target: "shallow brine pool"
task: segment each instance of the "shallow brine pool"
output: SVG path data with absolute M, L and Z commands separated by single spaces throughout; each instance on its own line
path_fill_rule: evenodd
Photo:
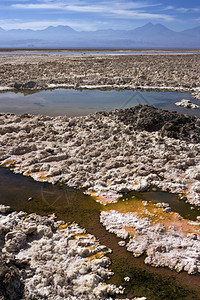
M 188 109 L 179 107 L 175 105 L 175 102 L 181 101 L 183 99 L 187 99 L 200 106 L 200 101 L 196 100 L 188 93 L 143 91 L 125 90 L 120 91 L 112 90 L 86 90 L 64 89 L 56 89 L 54 90 L 46 90 L 30 94 L 30 91 L 26 93 L 18 92 L 10 92 L 0 93 L 0 112 L 9 112 L 17 114 L 28 113 L 34 114 L 36 115 L 41 114 L 55 116 L 59 115 L 76 116 L 85 115 L 99 111 L 107 111 L 116 109 L 127 108 L 140 104 L 145 105 L 153 105 L 156 107 L 172 111 L 175 110 L 181 113 L 187 113 L 187 114 L 200 116 L 200 109 Z

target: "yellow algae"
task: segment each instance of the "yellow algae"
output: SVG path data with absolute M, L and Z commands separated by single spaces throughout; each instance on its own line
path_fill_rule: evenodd
M 37 216 L 37 214 L 35 213 L 30 213 L 32 214 L 27 214 L 23 215 L 23 218 L 28 218 L 32 216 Z
M 133 186 L 136 186 L 140 183 L 136 181 L 130 184 Z
M 50 217 L 57 218 L 55 214 L 53 213 L 48 215 Z
M 102 210 L 110 210 L 112 209 L 120 212 L 123 213 L 131 212 L 139 214 L 139 213 L 143 213 L 146 208 L 142 200 L 138 200 L 134 198 L 132 198 L 132 199 L 124 201 L 118 201 L 118 202 L 114 204 L 114 203 L 108 205 Z
M 106 255 L 106 254 L 111 253 L 111 250 L 109 249 L 106 251 L 102 251 L 98 252 L 95 254 L 93 254 L 87 258 L 87 259 L 91 261 L 95 259 L 99 259 Z M 96 250 L 95 247 L 94 250 Z M 109 265 L 106 266 L 109 267 Z M 90 250 L 90 247 L 89 248 Z
M 58 226 L 58 230 L 62 230 L 66 229 L 69 225 L 69 223 L 64 223 L 66 224 L 62 224 Z
M 88 257 L 87 259 L 91 261 L 95 259 L 99 259 L 103 257 L 107 252 L 99 252 L 95 254 Z
M 86 233 L 78 233 L 74 236 L 77 237 L 88 237 L 88 234 Z
M 23 215 L 23 218 L 26 219 L 30 217 L 30 214 L 27 214 Z

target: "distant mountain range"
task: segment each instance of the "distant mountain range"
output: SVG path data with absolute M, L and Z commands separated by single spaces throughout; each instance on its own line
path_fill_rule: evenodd
M 103 30 L 78 32 L 68 26 L 59 26 L 55 27 L 51 26 L 43 30 L 29 30 L 31 29 L 23 30 L 19 29 L 11 30 L 5 30 L 0 27 L 0 48 L 77 48 L 116 48 L 120 49 L 141 48 L 177 48 L 182 49 L 186 48 L 191 49 L 200 49 L 200 26 L 179 32 L 174 31 L 160 24 L 147 23 L 146 25 L 137 28 L 133 30 L 115 30 L 111 29 Z

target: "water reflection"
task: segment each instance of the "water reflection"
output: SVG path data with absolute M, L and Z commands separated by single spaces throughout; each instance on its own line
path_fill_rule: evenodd
M 128 108 L 139 104 L 146 105 L 153 105 L 156 107 L 187 114 L 200 116 L 200 109 L 195 110 L 182 108 L 175 105 L 175 102 L 182 100 L 184 98 L 190 100 L 194 103 L 199 104 L 199 101 L 194 99 L 189 93 L 165 92 L 142 91 L 124 90 L 120 91 L 114 90 L 85 90 L 63 89 L 56 89 L 54 90 L 46 90 L 30 94 L 24 94 L 21 92 L 16 93 L 14 92 L 10 92 L 0 93 L 0 112 L 9 112 L 18 114 L 27 113 L 35 114 L 36 115 L 41 114 L 53 116 L 63 115 L 72 116 L 76 116 L 85 115 L 99 111 L 106 111 L 123 108 Z

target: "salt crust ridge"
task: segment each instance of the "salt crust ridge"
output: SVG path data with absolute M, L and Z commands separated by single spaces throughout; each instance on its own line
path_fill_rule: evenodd
M 37 90 L 60 87 L 75 88 L 96 88 L 139 89 L 177 90 L 187 91 L 200 100 L 200 93 L 199 54 L 177 55 L 172 53 L 172 55 L 108 55 L 88 55 L 84 56 L 78 55 L 28 55 L 1 55 L 0 60 L 1 72 L 1 85 L 7 87 L 14 89 L 22 89 Z
M 195 109 L 199 109 L 200 107 L 200 106 L 193 103 L 189 100 L 186 99 L 182 99 L 180 102 L 176 102 L 175 105 L 180 106 L 186 108 Z
M 83 299 L 88 300 L 99 299 L 113 299 L 113 295 L 117 293 L 122 293 L 122 289 L 110 284 L 103 283 L 103 280 L 114 274 L 108 268 L 110 261 L 104 254 L 111 251 L 104 246 L 100 245 L 93 235 L 88 234 L 76 224 L 68 225 L 61 221 L 55 221 L 53 217 L 43 217 L 33 214 L 27 215 L 23 212 L 15 212 L 5 215 L 1 214 L 9 209 L 1 204 L 0 211 L 0 228 L 1 246 L 0 251 L 1 257 L 9 266 L 9 261 L 15 261 L 17 265 L 22 267 L 18 270 L 21 280 L 24 285 L 24 299 L 48 299 L 57 300 L 64 299 L 68 300 Z M 16 287 L 14 285 L 11 290 L 12 294 L 9 299 L 16 299 L 14 292 Z M 100 256 L 95 259 L 95 255 Z
M 112 209 L 111 211 L 102 211 L 101 213 L 100 220 L 109 232 L 115 233 L 119 237 L 125 239 L 129 238 L 129 233 L 126 227 L 135 229 L 135 233 L 133 237 L 130 237 L 129 241 L 126 245 L 128 251 L 132 252 L 135 257 L 139 256 L 145 253 L 146 254 L 145 263 L 157 267 L 169 267 L 170 269 L 174 269 L 179 272 L 184 270 L 190 274 L 200 273 L 200 235 L 193 233 L 191 233 L 186 236 L 181 232 L 177 230 L 175 226 L 171 226 L 168 232 L 161 223 L 154 225 L 152 224 L 149 218 L 141 218 L 131 212 L 127 213 L 121 213 Z M 200 223 L 196 222 L 197 226 Z
M 200 206 L 200 143 L 194 143 L 189 139 L 185 140 L 161 136 L 159 131 L 152 132 L 135 130 L 128 125 L 119 120 L 117 112 L 99 113 L 82 117 L 69 118 L 65 116 L 54 117 L 42 116 L 35 116 L 28 114 L 20 115 L 0 113 L 0 141 L 1 145 L 0 152 L 1 165 L 13 166 L 15 173 L 20 173 L 31 176 L 36 180 L 54 183 L 61 181 L 69 186 L 80 187 L 96 191 L 120 192 L 133 190 L 144 191 L 148 189 L 150 185 L 154 185 L 164 190 L 168 190 L 174 193 L 180 193 L 182 197 L 192 204 Z

